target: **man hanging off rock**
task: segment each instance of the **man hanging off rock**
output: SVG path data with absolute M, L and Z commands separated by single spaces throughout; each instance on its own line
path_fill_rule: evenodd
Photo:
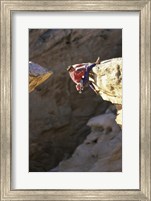
M 68 71 L 70 76 L 74 83 L 76 83 L 76 88 L 79 93 L 82 93 L 83 89 L 84 91 L 84 87 L 88 82 L 89 84 L 89 85 L 93 91 L 98 94 L 98 92 L 95 88 L 92 82 L 89 81 L 89 74 L 93 67 L 97 65 L 98 64 L 100 64 L 100 57 L 99 56 L 97 60 L 96 61 L 96 62 L 90 64 L 88 63 L 84 63 L 72 65 L 67 68 L 67 72 Z

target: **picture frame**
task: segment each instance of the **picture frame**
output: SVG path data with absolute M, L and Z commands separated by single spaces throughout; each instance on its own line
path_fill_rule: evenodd
M 150 83 L 150 76 L 151 72 L 150 59 L 150 51 L 151 37 L 150 33 L 151 27 L 151 15 L 150 17 L 151 4 L 151 0 L 126 0 L 117 1 L 113 0 L 101 1 L 63 1 L 65 0 L 57 1 L 24 1 L 20 0 L 14 1 L 6 1 L 1 0 L 1 74 L 1 100 L 0 98 L 1 106 L 1 200 L 121 200 L 130 200 L 147 201 L 151 200 L 151 190 L 150 186 L 151 180 L 150 174 L 151 170 L 150 168 L 151 150 L 150 124 L 151 120 L 150 117 L 151 113 L 150 102 L 150 90 L 151 92 Z M 103 190 L 104 189 L 96 190 L 53 190 L 11 190 L 11 181 L 13 177 L 11 174 L 11 167 L 12 159 L 11 155 L 12 139 L 12 113 L 11 96 L 12 98 L 11 89 L 11 76 L 12 72 L 11 67 L 12 52 L 11 47 L 11 20 L 12 12 L 17 11 L 69 11 L 67 10 L 74 11 L 121 11 L 130 11 L 139 12 L 140 24 L 140 104 L 139 108 L 140 118 L 140 190 L 109 190 L 111 189 Z

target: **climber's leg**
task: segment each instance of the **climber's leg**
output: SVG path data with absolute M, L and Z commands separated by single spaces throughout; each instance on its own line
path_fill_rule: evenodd
M 89 79 L 89 73 L 92 69 L 95 65 L 96 67 L 96 64 L 94 63 L 90 65 L 87 64 L 86 67 L 86 71 L 83 79 L 83 83 L 86 84 Z
M 87 66 L 87 69 L 88 75 L 89 73 L 92 69 L 95 65 L 96 67 L 96 63 L 94 63 L 92 64 Z
M 96 90 L 96 89 L 92 82 L 89 82 L 89 85 L 92 90 L 97 94 L 99 94 L 99 90 Z
M 85 69 L 86 67 L 86 71 L 84 77 L 82 78 L 84 86 L 89 80 L 89 74 L 93 67 L 94 67 L 98 64 L 100 64 L 100 57 L 98 57 L 96 61 L 97 62 L 95 62 L 91 64 L 86 64 Z

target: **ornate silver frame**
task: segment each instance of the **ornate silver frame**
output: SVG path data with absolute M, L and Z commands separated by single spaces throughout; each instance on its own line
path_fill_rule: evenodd
M 89 1 L 91 0 L 84 1 L 76 0 L 69 1 L 65 0 L 55 1 L 49 1 L 15 0 L 9 1 L 5 0 L 1 0 L 1 66 L 0 71 L 1 79 L 0 83 L 1 89 L 1 97 L 0 101 L 1 105 L 1 200 L 75 200 L 124 200 L 151 201 L 151 127 L 151 122 L 151 96 L 150 98 L 151 90 L 151 81 L 150 77 L 151 73 L 151 67 L 150 63 L 151 57 L 151 4 L 151 0 L 115 0 Z M 11 190 L 11 173 L 10 169 L 11 165 L 11 95 L 11 13 L 16 10 L 21 11 L 27 10 L 34 11 L 62 11 L 66 10 L 95 11 L 135 11 L 139 12 L 140 22 L 140 95 L 140 185 L 140 189 L 138 190 L 89 190 Z

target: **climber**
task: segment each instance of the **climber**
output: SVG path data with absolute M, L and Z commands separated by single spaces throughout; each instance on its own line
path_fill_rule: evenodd
M 100 64 L 100 57 L 97 58 L 99 59 L 95 60 L 97 61 L 91 64 L 85 63 L 84 63 L 72 65 L 67 68 L 68 73 L 69 71 L 70 76 L 74 83 L 75 81 L 76 85 L 76 88 L 79 93 L 82 93 L 83 89 L 84 91 L 84 86 L 89 82 L 89 85 L 95 92 L 96 93 L 98 94 L 98 92 L 95 88 L 92 82 L 90 82 L 89 81 L 89 74 L 93 67 L 97 65 L 98 64 Z

